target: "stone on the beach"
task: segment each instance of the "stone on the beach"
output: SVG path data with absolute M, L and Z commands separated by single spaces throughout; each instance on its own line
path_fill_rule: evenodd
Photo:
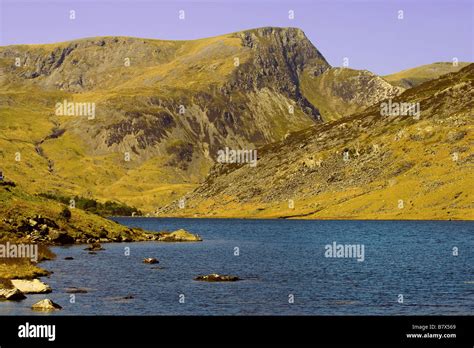
M 4 287 L 0 285 L 0 300 L 7 300 L 16 301 L 21 300 L 26 298 L 26 297 L 20 290 L 15 287 Z
M 73 237 L 69 236 L 66 232 L 62 231 L 53 230 L 48 233 L 48 237 L 49 239 L 52 243 L 60 245 L 73 244 L 75 240 L 74 239 Z
M 44 283 L 37 279 L 29 280 L 13 279 L 11 281 L 14 286 L 22 292 L 26 294 L 31 294 L 50 293 L 52 290 L 50 286 Z
M 41 311 L 48 311 L 61 310 L 62 308 L 61 306 L 48 299 L 45 299 L 33 304 L 31 308 L 34 310 Z
M 209 274 L 211 275 L 201 275 L 195 278 L 195 280 L 199 281 L 216 282 L 235 281 L 237 281 L 241 279 L 236 276 L 229 275 Z
M 143 261 L 143 263 L 151 264 L 155 264 L 160 262 L 155 258 L 145 258 Z
M 191 242 L 202 241 L 202 240 L 199 235 L 196 234 L 196 235 L 189 232 L 183 229 L 179 229 L 179 230 L 169 233 L 163 233 L 159 236 L 158 240 L 160 241 L 167 242 Z

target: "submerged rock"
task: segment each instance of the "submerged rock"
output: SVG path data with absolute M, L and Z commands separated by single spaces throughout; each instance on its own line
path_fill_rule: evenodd
M 48 299 L 44 299 L 32 305 L 31 309 L 38 311 L 50 311 L 61 310 L 62 308 L 61 306 Z
M 161 233 L 158 238 L 158 241 L 169 242 L 191 242 L 202 241 L 202 238 L 198 235 L 193 234 L 183 229 L 179 229 L 179 230 L 169 233 Z
M 74 258 L 72 257 L 65 257 L 64 260 L 74 260 Z
M 11 281 L 14 286 L 22 292 L 26 294 L 31 294 L 50 293 L 52 290 L 50 286 L 37 279 L 31 280 L 12 279 Z
M 67 293 L 75 294 L 78 293 L 88 293 L 88 291 L 86 289 L 73 287 L 71 288 L 66 288 L 65 291 Z
M 201 275 L 195 278 L 194 280 L 200 281 L 215 282 L 236 281 L 241 280 L 239 277 L 230 275 L 229 275 L 209 274 L 211 275 Z
M 105 299 L 112 301 L 119 303 L 129 303 L 129 300 L 131 300 L 135 298 L 134 295 L 130 294 L 129 294 L 125 296 L 113 297 L 109 297 Z
M 143 263 L 151 264 L 155 264 L 160 262 L 155 258 L 145 258 L 143 261 Z
M 102 248 L 101 244 L 96 242 L 93 243 L 89 246 L 84 249 L 84 250 L 95 251 L 99 251 L 104 250 L 106 249 Z

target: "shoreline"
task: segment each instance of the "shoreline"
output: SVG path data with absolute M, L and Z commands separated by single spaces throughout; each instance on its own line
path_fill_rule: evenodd
M 156 243 L 185 242 L 197 242 L 202 241 L 199 235 L 191 233 L 183 229 L 170 232 L 162 231 L 152 232 L 140 230 L 140 233 L 134 234 L 133 237 L 125 241 L 108 238 L 101 238 L 84 242 L 75 238 L 72 243 L 55 243 L 51 242 L 41 243 L 34 243 L 26 238 L 12 238 L 8 240 L 2 240 L 0 243 L 5 243 L 8 245 L 24 245 L 26 244 L 37 245 L 38 252 L 36 261 L 26 257 L 17 256 L 0 258 L 0 300 L 11 300 L 15 301 L 24 299 L 26 294 L 39 294 L 48 293 L 54 291 L 45 283 L 40 278 L 50 276 L 54 271 L 41 268 L 39 264 L 44 261 L 50 261 L 56 259 L 56 254 L 50 250 L 53 247 L 82 246 L 89 246 L 83 249 L 90 252 L 88 254 L 94 254 L 99 251 L 104 250 L 101 244 L 117 243 L 156 242 Z M 11 283 L 15 280 L 21 280 L 25 284 L 34 288 L 30 291 L 24 293 Z M 9 297 L 15 292 L 15 296 Z M 45 292 L 45 288 L 50 290 Z
M 459 219 L 455 218 L 445 219 L 379 219 L 351 218 L 307 218 L 285 217 L 245 217 L 207 216 L 203 216 L 199 217 L 186 215 L 184 216 L 132 216 L 111 216 L 110 219 L 115 218 L 145 219 L 191 219 L 204 220 L 208 219 L 225 220 L 272 220 L 279 221 L 284 220 L 307 221 L 372 221 L 376 222 L 387 221 L 393 222 L 400 221 L 414 222 L 415 221 L 426 222 L 430 221 L 435 222 L 439 222 L 443 221 L 448 222 L 474 222 L 474 218 L 472 219 Z

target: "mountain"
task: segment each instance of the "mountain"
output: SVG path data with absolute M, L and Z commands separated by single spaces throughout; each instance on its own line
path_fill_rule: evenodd
M 7 175 L 25 189 L 34 192 L 50 191 L 123 201 L 151 210 L 165 201 L 179 197 L 203 179 L 214 161 L 212 155 L 224 146 L 251 148 L 281 139 L 289 132 L 300 130 L 320 121 L 319 111 L 300 93 L 298 75 L 306 68 L 317 74 L 329 68 L 327 62 L 299 29 L 262 28 L 213 38 L 191 41 L 165 41 L 118 37 L 94 38 L 56 44 L 9 46 L 0 48 L 2 122 L 1 154 L 2 166 Z M 56 115 L 56 105 L 72 103 L 94 105 L 94 117 Z M 21 153 L 22 161 L 14 161 L 16 152 Z M 20 67 L 15 66 L 16 58 L 20 59 Z
M 216 164 L 204 184 L 186 196 L 187 205 L 181 210 L 173 203 L 160 212 L 165 215 L 184 216 L 269 218 L 368 219 L 474 219 L 474 205 L 472 201 L 472 184 L 474 155 L 472 151 L 474 92 L 474 64 L 470 64 L 456 73 L 451 73 L 412 88 L 391 100 L 386 100 L 361 112 L 333 122 L 318 125 L 293 134 L 285 140 L 258 149 L 258 161 L 255 167 L 244 164 Z M 397 115 L 394 106 L 402 103 L 410 103 L 412 114 Z M 389 102 L 391 114 L 384 113 Z
M 395 97 L 404 91 L 404 88 L 394 86 L 387 82 L 382 78 L 366 70 L 357 70 L 346 68 L 332 68 L 317 76 L 312 76 L 308 74 L 304 74 L 301 80 L 302 90 L 309 101 L 318 106 L 323 119 L 330 121 L 338 119 L 363 110 L 367 107 L 387 98 Z
M 417 86 L 424 82 L 438 78 L 443 75 L 449 73 L 456 72 L 469 64 L 466 62 L 458 62 L 457 66 L 451 62 L 439 62 L 437 63 L 429 64 L 405 70 L 392 74 L 384 76 L 383 78 L 394 86 L 398 86 L 407 89 Z
M 216 161 L 218 151 L 224 148 L 252 149 L 280 141 L 294 132 L 359 111 L 383 98 L 401 93 L 403 89 L 392 86 L 371 72 L 332 68 L 300 29 L 266 27 L 197 40 L 185 41 L 169 41 L 121 37 L 90 38 L 46 45 L 14 45 L 0 48 L 0 151 L 1 169 L 27 193 L 50 193 L 62 196 L 76 195 L 101 201 L 114 200 L 151 212 L 181 197 L 195 188 L 203 181 Z

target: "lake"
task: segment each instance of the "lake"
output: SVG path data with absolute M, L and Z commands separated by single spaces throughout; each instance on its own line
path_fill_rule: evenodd
M 472 315 L 474 311 L 474 221 L 336 221 L 127 218 L 113 218 L 122 224 L 157 231 L 183 228 L 202 237 L 205 241 L 196 243 L 164 243 L 152 242 L 104 244 L 105 250 L 90 256 L 83 246 L 52 247 L 57 256 L 55 260 L 41 263 L 41 267 L 55 272 L 43 280 L 53 288 L 53 293 L 45 295 L 29 295 L 25 301 L 0 303 L 0 315 L 461 315 Z M 52 314 L 37 313 L 30 310 L 31 304 L 47 297 L 63 306 L 63 310 Z M 243 280 L 235 282 L 209 283 L 192 280 L 197 276 L 212 273 L 236 275 Z M 88 293 L 75 295 L 74 302 L 64 289 L 69 287 L 87 288 Z M 141 263 L 146 256 L 159 259 L 159 264 L 152 265 Z M 75 260 L 64 260 L 68 255 Z

